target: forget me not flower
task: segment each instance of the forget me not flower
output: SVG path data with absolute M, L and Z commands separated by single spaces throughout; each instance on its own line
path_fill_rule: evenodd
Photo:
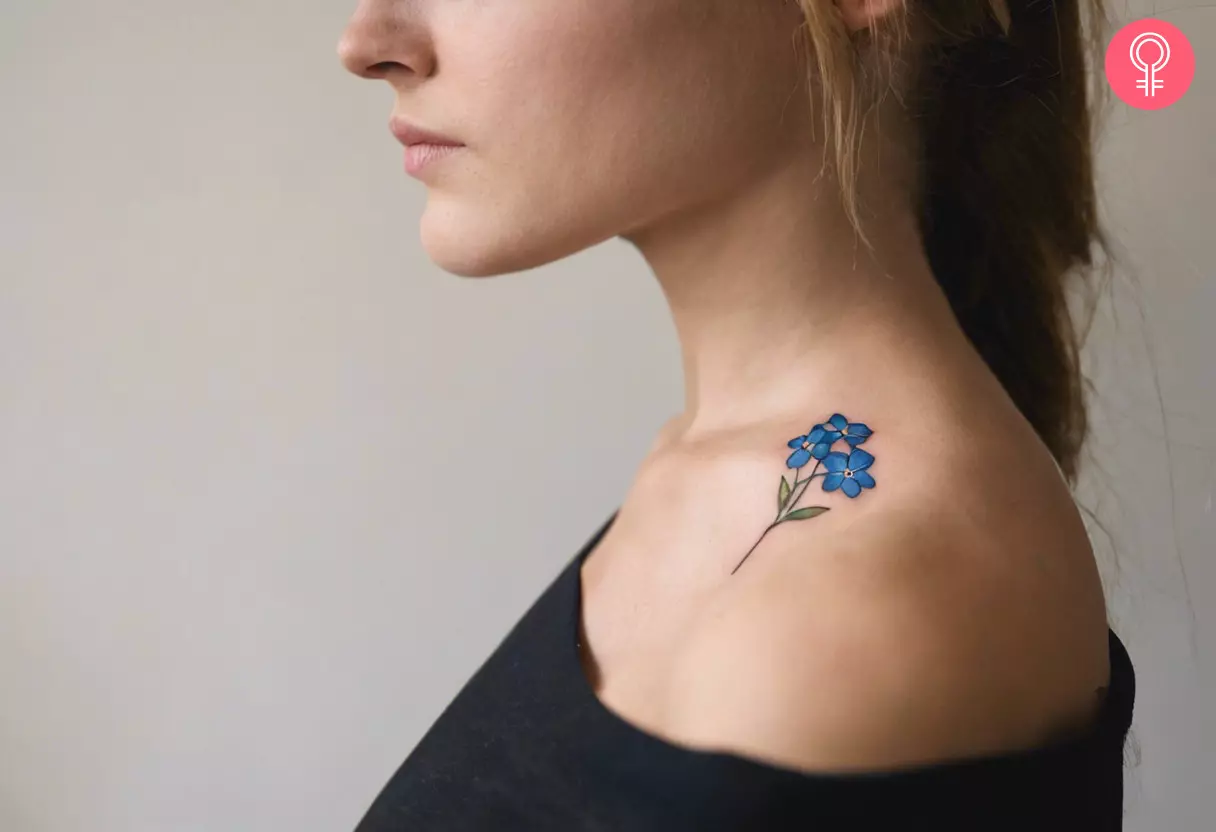
M 821 441 L 831 443 L 842 438 L 853 448 L 867 440 L 873 431 L 863 423 L 850 423 L 843 414 L 836 413 L 829 420 L 818 427 L 825 431 Z
M 866 470 L 874 462 L 874 457 L 864 450 L 855 447 L 848 456 L 841 452 L 830 453 L 823 461 L 824 466 L 829 473 L 824 477 L 823 490 L 828 492 L 840 489 L 850 498 L 855 498 L 864 489 L 874 488 L 875 482 L 873 476 Z
M 788 447 L 797 449 L 787 458 L 787 467 L 796 469 L 803 467 L 812 457 L 822 460 L 829 454 L 832 442 L 839 437 L 839 432 L 830 438 L 830 434 L 820 425 L 811 430 L 808 434 L 796 437 L 787 443 Z

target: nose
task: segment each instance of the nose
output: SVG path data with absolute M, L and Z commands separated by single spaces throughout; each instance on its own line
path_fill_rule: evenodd
M 409 76 L 425 77 L 431 75 L 435 63 L 430 35 L 418 3 L 407 0 L 361 0 L 338 41 L 337 53 L 342 64 L 349 72 L 360 77 L 374 79 L 390 78 L 393 73 Z

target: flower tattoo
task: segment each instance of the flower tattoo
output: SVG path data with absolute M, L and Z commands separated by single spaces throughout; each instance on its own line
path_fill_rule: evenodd
M 804 434 L 791 439 L 786 445 L 794 451 L 786 459 L 786 466 L 794 471 L 792 485 L 783 474 L 778 489 L 778 508 L 776 517 L 730 574 L 739 569 L 771 529 L 786 521 L 809 519 L 830 510 L 825 506 L 795 507 L 814 478 L 823 477 L 822 491 L 830 493 L 841 492 L 850 499 L 855 499 L 865 490 L 875 488 L 876 481 L 870 469 L 876 459 L 871 453 L 859 447 L 871 437 L 873 431 L 864 423 L 852 422 L 839 412 L 823 422 L 815 425 Z M 808 477 L 799 479 L 798 474 L 812 459 L 817 461 Z M 844 442 L 848 451 L 832 451 L 833 445 Z
M 865 470 L 874 462 L 874 457 L 863 449 L 855 449 L 848 455 L 838 452 L 828 454 L 823 461 L 823 465 L 829 472 L 824 479 L 823 490 L 828 492 L 840 489 L 850 498 L 856 498 L 863 489 L 873 488 L 875 484 L 874 477 Z

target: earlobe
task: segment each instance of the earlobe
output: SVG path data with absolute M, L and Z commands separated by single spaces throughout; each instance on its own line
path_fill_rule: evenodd
M 842 21 L 850 32 L 855 32 L 869 28 L 894 12 L 903 5 L 904 0 L 832 0 Z

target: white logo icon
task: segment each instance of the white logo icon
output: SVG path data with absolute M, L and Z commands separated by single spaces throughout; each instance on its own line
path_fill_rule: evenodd
M 1136 87 L 1145 91 L 1146 97 L 1155 97 L 1155 90 L 1163 88 L 1164 81 L 1156 78 L 1156 73 L 1167 65 L 1170 57 L 1170 49 L 1167 40 L 1159 34 L 1151 32 L 1144 32 L 1133 40 L 1130 47 L 1130 58 L 1133 65 L 1144 73 L 1144 78 L 1136 81 Z M 1156 61 L 1150 64 L 1146 62 L 1140 57 L 1139 53 L 1144 44 L 1153 44 L 1160 50 Z

